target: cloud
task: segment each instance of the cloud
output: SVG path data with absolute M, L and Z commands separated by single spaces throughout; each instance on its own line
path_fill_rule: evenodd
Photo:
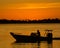
M 0 0 L 0 3 L 3 4 L 10 4 L 21 3 L 47 3 L 48 2 L 53 3 L 60 2 L 60 0 Z
M 52 7 L 56 7 L 57 6 L 58 7 L 60 5 L 60 0 L 0 0 L 0 9 L 2 9 L 2 8 L 9 8 L 10 5 L 10 8 L 32 8 L 33 7 L 33 8 L 36 8 L 37 7 L 37 8 L 48 8 L 52 6 Z M 53 6 L 52 3 L 53 3 Z M 26 4 L 24 5 L 24 4 Z M 30 5 L 30 4 L 32 4 Z M 34 4 L 36 4 L 34 5 Z M 35 6 L 35 5 L 37 5 Z M 28 4 L 28 5 L 27 5 Z M 16 6 L 16 7 L 15 7 Z M 40 6 L 40 7 L 39 7 Z
M 45 8 L 60 8 L 60 3 L 22 3 L 18 4 L 10 4 L 3 7 L 5 9 L 32 9 Z

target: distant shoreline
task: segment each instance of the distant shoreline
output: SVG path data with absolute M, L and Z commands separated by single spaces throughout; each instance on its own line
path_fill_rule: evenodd
M 60 23 L 0 23 L 1 24 L 60 24 Z
M 57 19 L 49 19 L 37 20 L 10 20 L 4 19 L 0 19 L 0 24 L 39 24 L 44 23 L 42 24 L 51 23 L 60 23 L 60 19 L 56 18 Z

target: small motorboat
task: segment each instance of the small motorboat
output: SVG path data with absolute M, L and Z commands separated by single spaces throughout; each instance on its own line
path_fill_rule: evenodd
M 30 42 L 30 43 L 43 41 L 51 42 L 53 38 L 52 39 L 53 34 L 52 36 L 52 30 L 45 30 L 49 32 L 46 34 L 46 38 L 44 35 L 44 37 L 40 35 L 39 29 L 38 31 L 37 29 L 37 33 L 31 33 L 31 35 L 22 35 L 16 34 L 12 32 L 9 33 L 15 38 L 17 42 Z

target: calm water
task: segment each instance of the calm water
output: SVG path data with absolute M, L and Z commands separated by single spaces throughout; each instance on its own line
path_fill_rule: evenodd
M 51 29 L 54 30 L 53 33 L 53 37 L 60 37 L 60 24 L 0 24 L 0 48 L 60 48 L 60 40 L 55 40 L 50 44 L 49 44 L 46 42 L 42 42 L 38 44 L 39 43 L 14 43 L 15 39 L 10 35 L 10 32 L 18 33 L 26 35 L 30 35 L 31 32 L 36 32 L 37 29 L 39 29 L 41 33 L 41 36 L 44 36 L 45 31 L 43 30 L 47 29 Z

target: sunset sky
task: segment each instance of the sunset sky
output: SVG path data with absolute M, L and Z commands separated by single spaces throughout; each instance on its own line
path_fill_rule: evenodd
M 60 0 L 0 0 L 0 19 L 7 19 L 20 20 L 24 20 L 28 19 L 32 20 L 41 19 L 54 18 L 59 18 L 60 20 Z

